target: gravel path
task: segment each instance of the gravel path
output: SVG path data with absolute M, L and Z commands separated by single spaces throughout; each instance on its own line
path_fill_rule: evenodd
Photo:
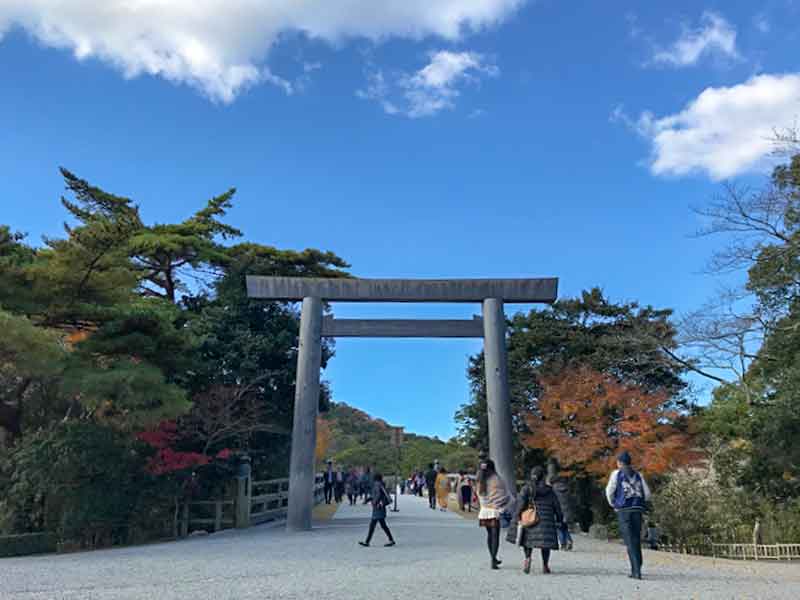
M 429 600 L 584 598 L 714 598 L 800 598 L 800 566 L 793 564 L 744 563 L 648 552 L 645 557 L 645 581 L 629 581 L 623 547 L 576 536 L 574 553 L 553 553 L 551 576 L 521 574 L 519 550 L 504 541 L 500 553 L 505 561 L 500 571 L 489 571 L 484 532 L 475 523 L 452 514 L 429 510 L 426 500 L 401 495 L 398 513 L 389 513 L 389 524 L 399 544 L 394 548 L 383 548 L 384 534 L 378 528 L 371 549 L 356 545 L 366 534 L 369 508 L 342 506 L 334 517 L 308 533 L 289 535 L 280 528 L 258 527 L 242 531 L 227 531 L 204 538 L 194 538 L 178 542 L 74 554 L 0 560 L 0 598 L 33 600 L 82 599 L 177 599 L 342 600 L 418 598 Z

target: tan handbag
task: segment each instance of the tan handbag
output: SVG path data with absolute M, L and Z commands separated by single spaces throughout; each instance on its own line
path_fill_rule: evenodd
M 519 524 L 523 527 L 528 528 L 536 526 L 540 521 L 538 513 L 536 509 L 535 503 L 533 503 L 531 508 L 524 509 L 520 515 Z

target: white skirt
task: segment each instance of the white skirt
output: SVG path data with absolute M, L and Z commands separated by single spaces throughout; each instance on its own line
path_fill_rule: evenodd
M 501 511 L 495 508 L 481 507 L 478 516 L 478 520 L 489 519 L 500 519 Z

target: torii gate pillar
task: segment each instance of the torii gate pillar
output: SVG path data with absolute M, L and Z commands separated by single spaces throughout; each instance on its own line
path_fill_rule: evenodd
M 315 481 L 316 422 L 318 414 L 320 387 L 322 314 L 322 300 L 317 297 L 305 297 L 302 303 L 293 423 L 290 465 L 289 498 L 287 516 L 287 529 L 296 531 L 311 529 Z
M 491 298 L 483 300 L 484 338 L 484 366 L 486 383 L 490 456 L 495 463 L 497 471 L 513 494 L 516 490 L 516 481 L 513 457 L 512 422 L 507 366 L 506 323 L 502 299 Z

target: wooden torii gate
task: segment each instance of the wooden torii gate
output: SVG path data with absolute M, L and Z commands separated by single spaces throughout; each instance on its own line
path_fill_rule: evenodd
M 315 471 L 316 420 L 318 415 L 321 357 L 321 341 L 323 337 L 429 337 L 484 338 L 484 346 L 490 455 L 495 462 L 499 474 L 513 487 L 515 481 L 513 459 L 512 431 L 507 366 L 505 303 L 553 303 L 557 298 L 558 278 L 520 279 L 455 279 L 441 280 L 313 278 L 247 276 L 248 297 L 276 301 L 302 301 L 302 306 L 290 468 L 290 479 L 287 529 L 295 531 L 311 530 Z M 323 304 L 327 302 L 481 303 L 483 316 L 467 320 L 426 320 L 348 319 L 323 318 Z

